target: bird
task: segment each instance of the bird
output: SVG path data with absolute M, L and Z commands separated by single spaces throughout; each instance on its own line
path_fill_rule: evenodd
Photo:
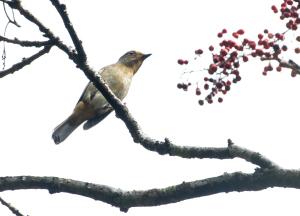
M 52 136 L 55 144 L 59 144 L 65 140 L 78 126 L 84 122 L 83 129 L 86 130 L 91 128 L 100 122 L 114 110 L 104 97 L 93 84 L 92 82 L 89 82 L 85 88 L 74 109 L 71 115 L 54 129 Z M 123 100 L 127 94 L 133 77 L 136 73 L 142 64 L 145 59 L 152 55 L 150 54 L 144 54 L 140 52 L 136 51 L 130 51 L 122 55 L 116 63 L 106 66 L 99 70 L 98 72 L 114 94 L 117 97 L 121 100 Z

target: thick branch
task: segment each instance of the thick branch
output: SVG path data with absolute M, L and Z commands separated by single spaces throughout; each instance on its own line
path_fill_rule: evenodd
M 2 205 L 6 206 L 11 212 L 17 216 L 24 216 L 24 215 L 20 213 L 21 212 L 9 203 L 5 201 L 5 200 L 0 197 L 0 201 Z
M 261 57 L 262 62 L 263 61 L 268 60 L 274 60 L 278 62 L 281 67 L 286 68 L 292 69 L 293 73 L 298 74 L 299 76 L 300 72 L 300 65 L 299 65 L 295 62 L 292 60 L 291 59 L 287 61 L 279 58 L 277 57 L 278 58 L 270 57 Z
M 2 41 L 13 44 L 19 45 L 23 47 L 40 47 L 50 45 L 54 45 L 54 42 L 49 40 L 47 41 L 22 41 L 16 38 L 15 39 L 11 39 L 1 36 L 0 37 L 0 41 Z
M 284 67 L 292 69 L 294 73 L 298 74 L 299 76 L 300 72 L 300 66 L 292 60 L 287 61 L 287 62 L 282 60 L 280 63 L 281 66 Z
M 2 71 L 0 71 L 0 78 L 1 78 L 9 74 L 11 74 L 15 72 L 32 63 L 32 62 L 40 57 L 45 54 L 49 52 L 52 46 L 46 46 L 41 50 L 39 51 L 35 54 L 27 58 L 22 58 L 24 59 L 20 62 L 15 64 L 10 68 Z
M 230 174 L 226 173 L 220 176 L 206 179 L 189 182 L 184 182 L 180 184 L 160 189 L 153 189 L 141 191 L 125 191 L 107 186 L 72 180 L 54 177 L 37 177 L 29 176 L 7 177 L 0 177 L 0 191 L 24 189 L 47 189 L 51 193 L 56 193 L 63 192 L 80 195 L 104 202 L 120 208 L 123 211 L 127 211 L 130 207 L 145 206 L 154 206 L 179 202 L 188 199 L 226 192 L 231 192 L 236 191 L 240 192 L 245 191 L 256 191 L 265 189 L 271 187 L 281 187 L 300 188 L 300 171 L 296 170 L 270 169 L 263 170 L 260 170 L 252 174 L 247 174 L 238 172 Z

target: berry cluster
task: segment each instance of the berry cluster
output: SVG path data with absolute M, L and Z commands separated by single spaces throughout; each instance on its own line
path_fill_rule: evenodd
M 229 35 L 227 28 L 217 33 L 217 37 L 221 39 L 220 43 L 216 46 L 210 45 L 207 50 L 211 53 L 212 58 L 211 62 L 205 70 L 207 74 L 204 78 L 203 91 L 209 92 L 203 96 L 205 97 L 199 100 L 199 104 L 202 105 L 206 102 L 212 104 L 216 95 L 219 103 L 223 102 L 222 94 L 224 95 L 231 90 L 232 83 L 238 83 L 242 79 L 240 71 L 240 65 L 249 61 L 250 59 L 257 58 L 262 61 L 268 61 L 268 64 L 264 68 L 262 74 L 265 75 L 274 70 L 272 63 L 277 61 L 276 71 L 281 72 L 283 67 L 287 67 L 281 60 L 281 54 L 288 50 L 288 46 L 283 43 L 285 39 L 285 34 L 289 31 L 293 31 L 297 30 L 300 23 L 299 11 L 300 7 L 300 0 L 284 0 L 279 11 L 274 4 L 271 8 L 275 14 L 280 11 L 280 19 L 284 20 L 288 20 L 286 24 L 287 30 L 282 33 L 277 32 L 275 33 L 271 32 L 267 29 L 257 35 L 256 39 L 252 40 L 244 36 L 245 32 L 243 28 L 233 32 L 230 36 L 231 39 L 222 39 Z M 183 82 L 178 84 L 177 87 L 186 91 L 192 84 L 187 81 L 187 83 Z M 195 94 L 199 96 L 202 95 L 202 91 L 197 82 Z M 201 49 L 195 50 L 195 55 L 200 57 L 205 52 Z M 179 59 L 177 64 L 186 65 L 190 62 L 186 60 Z M 298 74 L 292 67 L 287 66 L 292 69 L 291 75 L 294 77 Z M 298 47 L 294 49 L 294 53 L 300 53 L 300 48 Z M 295 39 L 300 42 L 300 36 Z

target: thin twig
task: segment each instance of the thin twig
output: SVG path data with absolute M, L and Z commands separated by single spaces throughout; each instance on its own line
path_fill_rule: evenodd
M 60 39 L 53 34 L 51 30 L 41 23 L 36 17 L 23 7 L 20 1 L 21 0 L 15 0 L 12 2 L 7 2 L 8 5 L 13 8 L 19 11 L 21 15 L 25 17 L 26 19 L 36 25 L 43 34 L 43 36 L 48 38 L 51 41 L 60 49 L 67 54 L 69 58 L 73 60 L 74 62 L 77 61 L 77 56 L 75 52 L 61 41 Z M 2 0 L 0 0 L 0 1 L 4 1 Z
M 11 74 L 15 72 L 32 63 L 32 62 L 40 57 L 45 54 L 49 52 L 52 46 L 46 46 L 41 50 L 37 52 L 37 53 L 29 57 L 23 59 L 22 61 L 15 64 L 10 68 L 2 71 L 0 71 L 0 78 L 1 78 L 9 74 Z
M 10 23 L 11 23 L 18 27 L 21 27 L 17 22 L 15 18 L 13 9 L 11 7 L 13 18 L 13 20 L 11 20 L 11 19 L 7 12 L 5 5 L 7 2 L 3 2 L 3 6 L 5 14 L 9 22 Z
M 1 36 L 0 37 L 0 41 L 4 41 L 5 42 L 14 44 L 19 45 L 23 47 L 40 47 L 50 45 L 54 45 L 54 42 L 50 40 L 46 41 L 22 41 L 16 38 L 15 39 L 11 39 Z
M 24 216 L 24 215 L 20 213 L 21 212 L 9 203 L 4 200 L 4 199 L 0 197 L 0 201 L 2 205 L 6 206 L 11 212 L 17 216 Z

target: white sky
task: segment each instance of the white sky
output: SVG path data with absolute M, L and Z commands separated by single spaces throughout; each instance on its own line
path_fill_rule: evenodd
M 187 0 L 159 1 L 118 0 L 104 1 L 75 1 L 65 0 L 72 21 L 87 52 L 90 65 L 95 69 L 115 62 L 126 51 L 134 49 L 153 54 L 143 65 L 134 79 L 131 89 L 125 101 L 131 112 L 140 123 L 146 133 L 155 138 L 168 137 L 178 145 L 209 146 L 226 146 L 226 141 L 229 137 L 238 145 L 260 152 L 284 167 L 298 169 L 300 162 L 299 153 L 300 149 L 298 126 L 300 121 L 298 95 L 300 89 L 299 78 L 291 79 L 289 72 L 273 73 L 266 77 L 260 75 L 264 66 L 254 61 L 242 68 L 243 80 L 224 98 L 224 103 L 201 107 L 197 105 L 197 99 L 192 92 L 180 92 L 176 87 L 182 68 L 175 63 L 179 57 L 192 57 L 195 49 L 206 48 L 211 44 L 216 43 L 216 33 L 225 27 L 232 32 L 242 27 L 252 36 L 266 28 L 284 30 L 283 25 L 270 9 L 272 4 L 280 4 L 281 1 L 242 0 L 210 1 Z M 15 175 L 34 175 L 57 176 L 113 186 L 124 190 L 158 188 L 193 180 L 220 175 L 225 172 L 243 171 L 252 172 L 255 167 L 241 160 L 188 160 L 158 155 L 143 149 L 140 145 L 134 144 L 124 124 L 112 114 L 104 121 L 89 131 L 77 130 L 61 145 L 55 146 L 51 138 L 52 129 L 70 114 L 87 82 L 85 77 L 58 49 L 53 49 L 50 54 L 41 58 L 32 65 L 0 80 L 0 95 L 1 99 L 0 116 L 1 145 L 0 158 L 1 167 L 0 176 Z M 259 192 L 252 192 L 221 194 L 189 200 L 179 203 L 156 207 L 130 209 L 126 215 L 197 215 L 203 214 L 220 215 L 287 214 L 298 212 L 298 200 L 300 191 L 291 189 L 270 189 Z M 46 191 L 29 191 L 1 192 L 2 197 L 16 206 L 25 214 L 34 215 L 125 215 L 117 209 L 101 202 L 73 195 L 59 194 L 51 195 Z M 58 16 L 48 1 L 23 0 L 23 4 L 63 39 L 68 39 Z M 17 15 L 17 19 L 22 26 L 21 30 L 10 25 L 7 34 L 11 38 L 28 39 L 39 38 L 37 29 L 29 25 Z M 7 65 L 31 54 L 32 50 L 27 51 L 7 45 Z M 0 12 L 1 33 L 5 23 L 5 16 Z M 0 215 L 10 215 L 6 208 L 0 206 Z M 300 56 L 293 56 L 294 61 L 298 60 Z

